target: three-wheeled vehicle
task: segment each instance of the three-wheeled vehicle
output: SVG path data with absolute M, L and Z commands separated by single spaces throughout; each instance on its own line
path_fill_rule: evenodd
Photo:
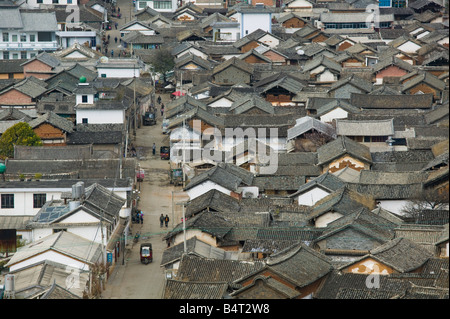
M 143 122 L 144 126 L 153 125 L 157 124 L 156 123 L 156 113 L 155 111 L 151 111 L 149 112 L 145 112 L 145 114 L 143 116 Z
M 167 119 L 163 119 L 162 124 L 162 133 L 164 134 L 168 134 L 169 132 L 168 126 L 169 124 L 169 120 Z
M 177 168 L 175 169 L 170 169 L 169 172 L 169 177 L 170 183 L 175 185 L 176 186 L 181 185 L 183 181 L 183 173 L 181 168 Z
M 145 174 L 144 170 L 142 169 L 138 170 L 136 170 L 136 177 L 137 181 L 142 182 L 144 180 Z
M 170 158 L 170 147 L 166 146 L 162 146 L 160 149 L 160 158 L 163 160 L 169 160 Z
M 142 263 L 147 264 L 150 262 L 152 262 L 152 244 L 150 243 L 142 243 L 140 247 L 140 259 Z

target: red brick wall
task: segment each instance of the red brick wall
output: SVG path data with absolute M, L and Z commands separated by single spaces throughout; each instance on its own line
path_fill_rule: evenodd
M 267 63 L 267 62 L 253 55 L 250 55 L 244 59 L 244 61 L 251 64 L 260 63 Z
M 241 52 L 244 53 L 249 51 L 259 46 L 259 43 L 256 41 L 252 41 L 248 43 L 242 47 L 241 48 Z
M 345 42 L 340 45 L 339 46 L 337 49 L 337 51 L 342 51 L 352 46 L 354 46 L 349 42 Z
M 286 59 L 282 56 L 279 55 L 272 51 L 268 51 L 263 54 L 263 55 L 267 57 L 274 62 L 279 62 L 286 63 Z
M 45 64 L 40 61 L 36 60 L 35 60 L 31 62 L 25 65 L 24 64 L 23 70 L 25 77 L 27 77 L 31 75 L 27 73 L 40 72 L 49 72 L 51 71 L 51 67 Z
M 275 4 L 274 0 L 257 0 L 253 3 L 262 3 L 266 6 L 272 7 L 273 5 L 274 7 L 274 2 Z
M 283 27 L 288 28 L 300 28 L 304 27 L 306 23 L 302 20 L 298 18 L 294 17 L 290 19 L 289 19 L 282 23 Z
M 393 77 L 400 77 L 407 74 L 408 72 L 396 66 L 394 66 L 392 65 L 382 70 L 376 74 L 376 78 Z
M 59 129 L 47 123 L 43 123 L 34 129 L 34 132 L 42 139 L 59 139 L 64 138 L 65 140 L 65 134 Z
M 0 104 L 7 105 L 31 104 L 32 102 L 31 98 L 28 96 L 14 89 L 8 91 L 1 95 L 0 96 Z

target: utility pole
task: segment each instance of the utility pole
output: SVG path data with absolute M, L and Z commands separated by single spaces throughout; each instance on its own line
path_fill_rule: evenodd
M 185 215 L 185 204 L 184 202 L 182 206 L 183 218 L 183 233 L 184 249 L 184 253 L 187 253 L 186 235 L 186 225 L 185 218 L 186 220 Z
M 185 123 L 185 119 L 183 119 L 183 124 L 182 137 L 183 141 L 182 145 L 183 149 L 182 154 L 183 158 L 182 159 L 182 165 L 183 183 L 183 189 L 185 186 L 185 171 L 184 173 L 185 165 L 185 147 L 186 149 L 185 142 L 185 129 L 186 131 Z
M 133 99 L 134 117 L 134 129 L 133 133 L 136 140 L 136 130 L 137 122 L 136 105 L 136 77 L 134 73 L 133 82 Z

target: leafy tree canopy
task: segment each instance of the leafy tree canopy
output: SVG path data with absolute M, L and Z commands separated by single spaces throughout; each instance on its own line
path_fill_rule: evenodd
M 155 53 L 152 58 L 150 62 L 152 66 L 154 71 L 161 74 L 165 82 L 166 75 L 168 72 L 173 70 L 175 65 L 174 59 L 171 53 L 168 49 L 160 49 L 162 48 L 155 50 Z
M 21 122 L 14 125 L 8 129 L 1 135 L 0 140 L 0 156 L 12 158 L 14 155 L 14 145 L 37 146 L 41 146 L 42 142 L 40 138 L 36 134 L 33 130 L 28 123 Z

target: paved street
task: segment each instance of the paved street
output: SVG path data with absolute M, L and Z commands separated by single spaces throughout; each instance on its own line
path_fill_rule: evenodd
M 135 19 L 134 16 L 135 13 L 132 0 L 117 0 L 117 7 L 120 8 L 120 12 L 122 15 L 120 19 L 118 18 L 112 17 L 111 20 L 112 29 L 107 31 L 105 35 L 107 37 L 109 34 L 110 38 L 108 48 L 107 56 L 111 58 L 111 51 L 113 51 L 115 57 L 119 57 L 120 51 L 124 48 L 120 44 L 120 34 L 119 30 L 121 26 Z M 114 25 L 116 21 L 118 24 L 117 31 Z M 117 43 L 115 43 L 115 37 L 117 37 Z
M 163 251 L 166 247 L 166 243 L 161 239 L 169 230 L 181 220 L 181 207 L 174 204 L 174 214 L 172 218 L 172 191 L 176 191 L 174 198 L 175 203 L 186 200 L 186 195 L 180 193 L 182 187 L 175 187 L 170 184 L 168 178 L 169 161 L 159 159 L 159 146 L 168 144 L 168 136 L 161 133 L 161 116 L 157 117 L 157 125 L 151 126 L 143 126 L 137 130 L 136 140 L 132 141 L 137 149 L 140 165 L 145 171 L 145 178 L 140 187 L 140 201 L 137 207 L 144 212 L 144 225 L 132 224 L 132 232 L 133 236 L 137 231 L 141 231 L 141 237 L 138 243 L 127 246 L 124 265 L 119 262 L 115 267 L 107 283 L 106 288 L 102 294 L 102 298 L 107 299 L 157 299 L 161 298 L 164 285 L 164 273 L 160 265 Z M 146 265 L 139 262 L 139 247 L 142 242 L 152 242 L 154 256 L 153 263 Z M 168 228 L 160 228 L 159 217 L 161 213 L 169 215 L 170 220 Z M 152 155 L 152 143 L 157 145 L 157 151 L 155 156 Z M 168 101 L 168 95 L 161 95 L 165 105 Z

